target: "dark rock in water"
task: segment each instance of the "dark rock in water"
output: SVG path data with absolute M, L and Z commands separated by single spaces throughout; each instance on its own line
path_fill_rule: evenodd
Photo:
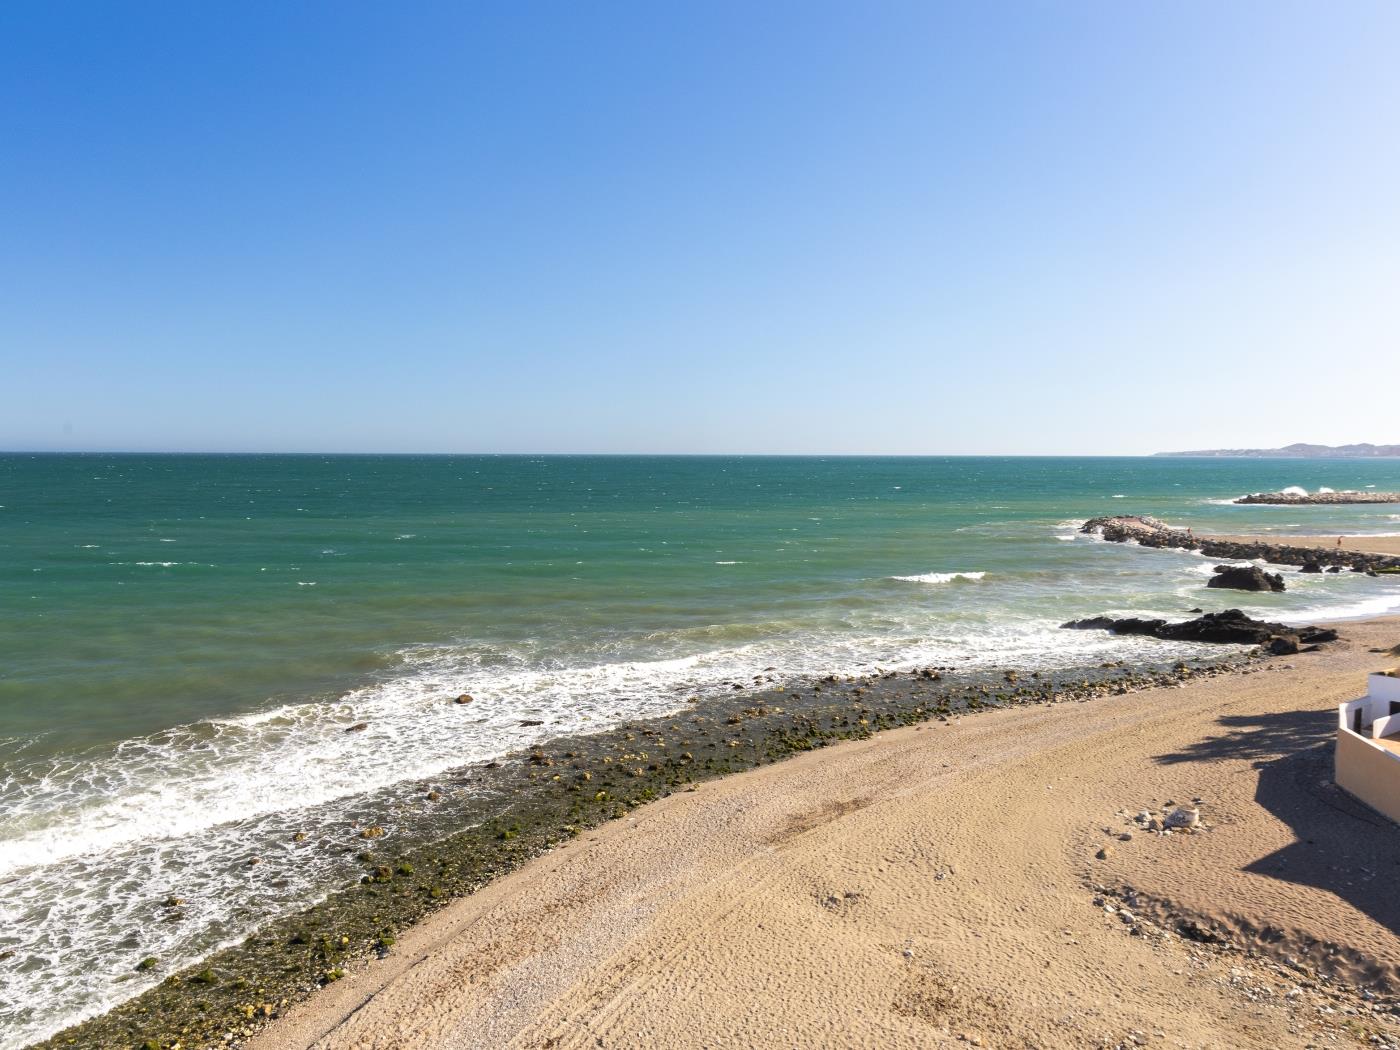
M 1324 570 L 1318 562 L 1310 560 L 1304 563 L 1300 570 L 1301 573 L 1306 573 L 1313 574 L 1320 573 Z
M 353 733 L 366 730 L 369 726 L 369 722 L 359 722 L 345 729 L 345 733 Z
M 1207 586 L 1214 588 L 1229 588 L 1250 591 L 1282 591 L 1286 588 L 1281 574 L 1270 574 L 1253 565 L 1245 566 L 1217 565 L 1214 570 L 1215 574 L 1208 582 Z
M 1293 634 L 1279 635 L 1270 640 L 1267 650 L 1274 655 L 1290 655 L 1298 653 L 1300 647 L 1298 635 Z
M 1063 627 L 1071 629 L 1106 629 L 1119 634 L 1148 635 L 1168 640 L 1251 645 L 1268 645 L 1276 638 L 1295 639 L 1299 645 L 1335 641 L 1338 637 L 1335 630 L 1309 626 L 1301 628 L 1252 619 L 1237 608 L 1217 613 L 1210 613 L 1193 620 L 1174 623 L 1156 619 L 1098 617 L 1066 623 Z
M 1089 630 L 1094 629 L 1113 630 L 1118 621 L 1106 616 L 1101 616 L 1066 622 L 1060 626 L 1064 629 L 1082 629 Z
M 521 727 L 532 727 L 539 726 L 544 724 L 543 720 L 521 720 L 517 723 Z
M 464 693 L 456 697 L 453 702 L 460 705 L 470 704 L 475 699 L 469 694 Z
M 1193 614 L 1199 614 L 1204 612 L 1203 608 L 1197 607 L 1187 611 Z
M 1087 630 L 1100 629 L 1119 634 L 1154 635 L 1167 624 L 1166 620 L 1158 619 L 1094 617 L 1076 621 L 1071 621 L 1061 625 L 1063 628 Z
M 1332 573 L 1339 573 L 1342 571 L 1340 566 L 1336 565 L 1328 567 L 1327 572 Z

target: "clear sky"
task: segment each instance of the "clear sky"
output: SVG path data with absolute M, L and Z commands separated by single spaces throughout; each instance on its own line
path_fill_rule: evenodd
M 0 7 L 0 449 L 1133 453 L 1175 448 L 1400 439 L 1400 3 L 1242 2 L 661 2 L 217 3 L 12 0 Z

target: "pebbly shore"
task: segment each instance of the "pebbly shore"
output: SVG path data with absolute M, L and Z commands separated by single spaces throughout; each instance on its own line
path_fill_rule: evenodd
M 403 788 L 403 824 L 311 829 L 295 838 L 299 848 L 353 854 L 362 867 L 362 878 L 309 908 L 272 920 L 254 935 L 189 967 L 179 968 L 151 956 L 137 969 L 165 976 L 158 984 L 111 1010 L 34 1045 L 45 1050 L 67 1047 L 161 1050 L 237 1046 L 292 1006 L 371 957 L 388 954 L 404 929 L 585 831 L 627 814 L 640 805 L 694 785 L 846 740 L 866 738 L 881 730 L 1010 706 L 1073 703 L 1249 669 L 1263 653 L 1234 651 L 1224 657 L 1132 666 L 1117 660 L 1071 670 L 960 672 L 948 666 L 783 683 L 773 672 L 732 686 L 732 695 L 698 702 L 669 716 L 637 721 L 589 736 L 560 738 L 526 752 Z M 432 814 L 437 837 L 415 834 L 409 812 Z M 187 903 L 174 897 L 165 904 L 175 922 Z
M 1136 542 L 1142 546 L 1198 551 L 1210 558 L 1246 560 L 1258 559 L 1275 564 L 1299 566 L 1311 571 L 1326 567 L 1345 569 L 1359 573 L 1400 574 L 1400 557 L 1328 547 L 1305 547 L 1263 542 L 1242 542 L 1194 535 L 1191 531 L 1171 526 L 1151 516 L 1108 516 L 1090 519 L 1079 530 L 1085 534 L 1099 534 L 1109 542 Z

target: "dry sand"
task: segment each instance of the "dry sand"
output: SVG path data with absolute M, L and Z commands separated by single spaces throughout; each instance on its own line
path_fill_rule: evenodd
M 1276 533 L 1267 536 L 1253 535 L 1211 535 L 1211 539 L 1231 542 L 1271 544 L 1290 547 L 1338 549 L 1338 536 L 1302 536 Z M 1343 536 L 1340 548 L 1352 551 L 1388 555 L 1400 555 L 1400 536 Z
M 1400 831 L 1329 786 L 1335 704 L 1364 692 L 1364 674 L 1394 660 L 1368 650 L 1400 642 L 1400 620 L 1347 624 L 1340 646 L 1263 663 L 1261 671 L 1088 702 L 996 711 L 853 741 L 669 797 L 579 839 L 448 908 L 401 939 L 392 953 L 322 991 L 252 1041 L 255 1048 L 723 1047 L 1307 1047 L 1400 1045 L 1400 1020 L 1388 1008 L 1309 977 L 1310 967 L 1382 990 L 1400 980 Z M 1199 797 L 1206 831 L 1162 836 L 1141 830 L 1131 815 Z M 1233 948 L 1197 943 L 1160 927 L 1189 918 L 1217 928 Z

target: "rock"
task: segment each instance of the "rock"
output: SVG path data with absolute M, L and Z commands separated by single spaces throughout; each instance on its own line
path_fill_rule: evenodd
M 1316 560 L 1310 560 L 1305 562 L 1299 571 L 1302 573 L 1313 574 L 1321 573 L 1323 571 L 1321 566 Z
M 540 726 L 545 723 L 541 720 L 520 720 L 517 724 L 521 727 L 531 727 Z
M 1112 855 L 1112 849 L 1106 845 L 1098 850 L 1095 855 L 1096 859 L 1101 860 L 1106 860 Z
M 1339 565 L 1331 565 L 1327 570 L 1328 573 L 1340 573 L 1342 570 Z
M 1135 634 L 1154 635 L 1167 624 L 1166 620 L 1158 619 L 1093 617 L 1081 620 L 1068 622 L 1060 626 L 1069 629 L 1105 629 L 1117 634 Z
M 1286 588 L 1281 574 L 1270 574 L 1253 565 L 1243 566 L 1217 565 L 1214 570 L 1215 574 L 1208 582 L 1207 586 L 1214 588 L 1229 588 L 1250 591 L 1282 591 Z
M 1293 634 L 1275 636 L 1268 642 L 1268 651 L 1274 655 L 1291 655 L 1299 652 L 1300 644 L 1298 636 Z
M 345 729 L 345 733 L 353 733 L 366 730 L 369 726 L 369 722 L 359 722 Z
M 1334 641 L 1338 638 L 1335 630 L 1311 626 L 1296 628 L 1277 623 L 1255 620 L 1236 608 L 1216 613 L 1209 613 L 1193 620 L 1174 623 L 1156 619 L 1095 617 L 1066 623 L 1061 626 L 1070 629 L 1106 629 L 1119 634 L 1143 634 L 1169 640 L 1194 641 L 1223 644 L 1266 645 L 1273 637 L 1295 635 L 1301 644 L 1313 644 Z
M 359 838 L 367 840 L 381 838 L 386 834 L 385 829 L 380 826 L 373 826 L 363 829 L 359 834 Z
M 1199 824 L 1199 810 L 1194 807 L 1189 808 L 1178 807 L 1166 816 L 1164 823 L 1167 828 L 1175 829 L 1196 828 Z
M 457 696 L 453 702 L 456 704 L 463 705 L 472 703 L 475 699 L 469 694 L 464 693 Z

